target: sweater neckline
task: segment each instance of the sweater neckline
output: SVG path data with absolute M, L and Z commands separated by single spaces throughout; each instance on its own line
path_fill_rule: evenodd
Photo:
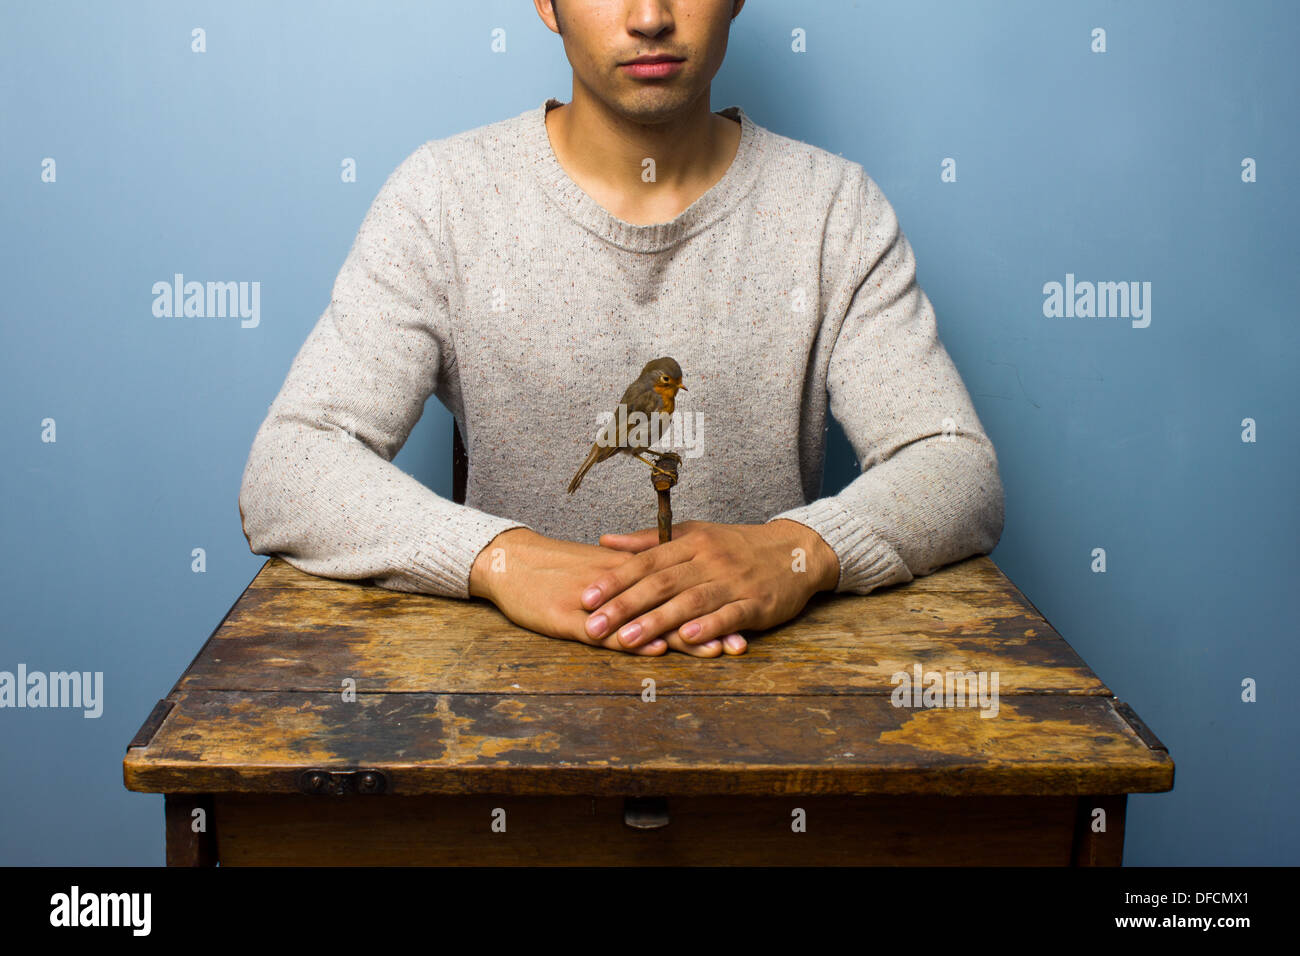
M 548 110 L 564 104 L 552 96 L 528 114 L 523 125 L 525 144 L 531 153 L 532 165 L 541 186 L 570 217 L 596 235 L 623 249 L 635 252 L 656 252 L 664 250 L 701 231 L 728 214 L 753 185 L 760 169 L 761 145 L 753 122 L 737 104 L 715 112 L 741 123 L 741 136 L 735 156 L 723 176 L 675 218 L 667 222 L 652 224 L 629 223 L 605 209 L 573 180 L 560 164 L 547 132 L 545 117 Z

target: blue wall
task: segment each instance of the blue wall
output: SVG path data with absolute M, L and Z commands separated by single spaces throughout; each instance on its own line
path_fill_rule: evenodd
M 1131 798 L 1126 860 L 1133 864 L 1297 864 L 1297 697 L 1280 678 L 1300 669 L 1292 604 L 1297 567 L 1297 240 L 1297 4 L 1276 2 L 952 0 L 802 3 L 752 0 L 734 24 L 727 61 L 713 87 L 714 108 L 740 103 L 758 123 L 861 162 L 894 203 L 950 350 L 999 452 L 1008 519 L 995 559 L 1120 697 L 1131 702 L 1176 757 L 1176 791 Z M 305 336 L 319 316 L 365 211 L 387 175 L 418 144 L 571 95 L 564 49 L 526 2 L 65 2 L 6 5 L 0 37 L 0 260 L 3 573 L 0 669 L 104 671 L 104 715 L 94 720 L 68 710 L 0 710 L 0 863 L 149 864 L 162 862 L 162 797 L 127 793 L 120 778 L 123 747 L 264 560 L 248 553 L 235 502 L 250 442 Z M 174 275 L 261 283 L 260 321 L 155 318 L 152 284 Z M 1043 285 L 1076 280 L 1151 283 L 1150 325 L 1112 318 L 1045 318 Z M 450 496 L 449 414 L 434 401 L 396 463 Z M 835 431 L 827 492 L 853 477 L 852 451 Z M 358 182 L 339 182 L 342 158 L 356 158 Z M 506 29 L 507 53 L 489 52 L 489 32 Z M 807 30 L 807 53 L 790 52 L 792 28 Z M 1241 702 L 1242 679 L 1258 681 L 1258 703 Z M 190 52 L 193 27 L 206 29 L 207 53 Z M 57 183 L 40 181 L 45 157 L 57 161 Z M 1091 52 L 1093 28 L 1105 28 L 1107 52 Z M 192 548 L 206 549 L 206 572 L 192 571 Z M 956 160 L 957 182 L 941 182 L 941 163 Z M 57 422 L 57 443 L 41 441 L 44 419 Z M 1256 161 L 1258 182 L 1242 182 L 1244 158 Z M 1091 570 L 1094 548 L 1106 549 L 1106 573 Z M 1257 442 L 1242 442 L 1244 418 L 1257 422 Z

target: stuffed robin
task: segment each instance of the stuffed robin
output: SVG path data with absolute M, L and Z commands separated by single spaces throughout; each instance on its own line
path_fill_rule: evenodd
M 574 493 L 591 467 L 620 453 L 629 454 L 651 467 L 652 471 L 662 471 L 657 464 L 643 457 L 641 453 L 649 448 L 653 441 L 668 433 L 678 390 L 688 390 L 682 383 L 682 372 L 678 363 L 670 357 L 661 357 L 647 363 L 636 380 L 624 392 L 620 405 L 626 408 L 624 435 L 618 436 L 620 418 L 617 407 L 612 419 L 605 425 L 586 458 L 568 486 L 568 493 Z M 657 422 L 657 431 L 651 431 L 652 416 Z M 642 417 L 633 417 L 635 412 L 640 412 Z

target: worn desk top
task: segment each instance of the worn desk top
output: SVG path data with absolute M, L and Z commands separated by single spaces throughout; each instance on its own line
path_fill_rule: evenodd
M 267 562 L 133 741 L 124 760 L 125 785 L 132 790 L 174 793 L 238 792 L 297 793 L 306 770 L 381 770 L 387 793 L 623 794 L 1113 794 L 1171 790 L 1175 765 L 1157 738 L 1103 683 L 985 555 L 866 596 L 820 594 L 795 621 L 753 638 L 745 656 L 701 660 L 674 653 L 648 659 L 543 637 L 514 626 L 490 603 L 411 594 L 303 574 L 277 558 Z M 997 673 L 998 713 L 982 718 L 979 707 L 895 707 L 893 674 L 921 671 Z M 655 680 L 655 702 L 642 700 L 644 678 Z M 355 701 L 343 700 L 347 678 L 355 680 Z

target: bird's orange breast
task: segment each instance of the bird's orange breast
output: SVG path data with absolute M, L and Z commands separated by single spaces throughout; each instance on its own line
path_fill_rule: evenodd
M 661 396 L 662 402 L 662 411 L 669 415 L 673 414 L 675 405 L 675 390 L 670 387 L 663 387 L 655 385 L 654 390 Z

